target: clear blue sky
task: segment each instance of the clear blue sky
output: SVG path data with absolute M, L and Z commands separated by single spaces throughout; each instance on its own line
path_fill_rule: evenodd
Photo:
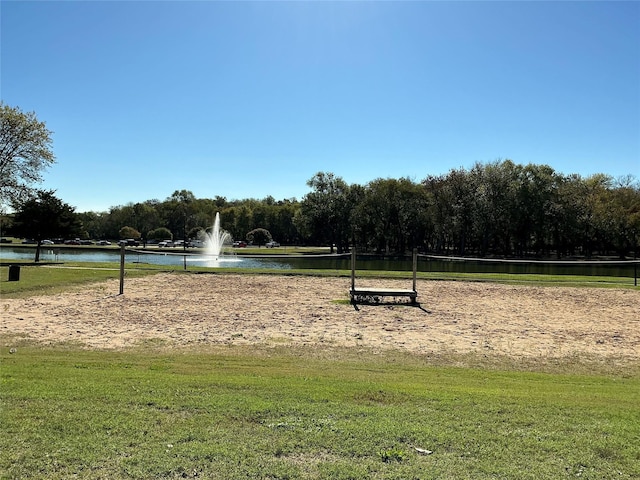
M 349 183 L 365 184 L 373 179 L 408 177 L 416 181 L 460 167 L 508 158 L 517 163 L 549 164 L 559 173 L 640 175 L 640 2 L 337 2 L 89 1 L 1 1 L 1 97 L 8 104 L 35 113 L 52 130 L 57 163 L 48 170 L 42 187 L 56 190 L 60 198 L 83 212 L 152 199 L 163 200 L 177 190 L 188 189 L 199 198 L 301 198 L 310 191 L 305 182 L 319 171 L 332 172 Z

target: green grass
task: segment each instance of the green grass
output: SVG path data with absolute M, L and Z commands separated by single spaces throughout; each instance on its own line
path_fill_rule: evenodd
M 164 352 L 151 348 L 114 353 L 82 350 L 61 346 L 45 350 L 22 345 L 11 355 L 4 341 L 1 352 L 0 401 L 0 478 L 108 478 L 321 479 L 490 478 L 547 479 L 568 478 L 628 479 L 640 477 L 640 376 L 636 370 L 607 375 L 557 374 L 489 368 L 459 368 L 434 364 L 426 358 L 361 353 L 317 352 L 231 349 L 227 350 Z M 421 455 L 416 448 L 434 452 Z
M 625 368 L 606 360 L 575 358 L 520 361 L 477 355 L 447 355 L 424 357 L 390 352 L 376 355 L 366 351 L 340 350 L 235 348 L 163 350 L 163 343 L 150 341 L 138 349 L 121 352 L 88 351 L 69 344 L 46 348 L 32 346 L 27 339 L 4 333 L 0 340 L 0 478 L 56 479 L 73 478 L 205 478 L 236 479 L 253 478 L 352 479 L 371 478 L 532 478 L 640 478 L 640 365 L 626 363 Z M 20 282 L 6 282 L 8 267 L 0 268 L 2 297 L 58 292 L 120 275 L 116 264 L 79 264 L 62 267 L 22 266 Z M 617 279 L 576 278 L 521 275 L 471 275 L 427 273 L 419 278 L 487 281 L 616 286 Z M 127 269 L 127 278 L 168 270 L 167 266 Z M 407 272 L 358 272 L 358 277 L 377 276 L 411 278 Z M 287 271 L 287 274 L 350 275 L 348 271 Z M 232 269 L 193 269 L 224 274 Z M 424 455 L 415 448 L 433 452 Z
M 84 266 L 69 266 L 65 265 L 51 266 L 32 264 L 28 266 L 20 266 L 20 280 L 8 282 L 8 266 L 0 267 L 0 292 L 3 297 L 22 297 L 34 294 L 53 294 L 62 292 L 72 287 L 79 287 L 85 284 L 107 280 L 120 278 L 119 266 L 115 265 L 94 267 L 90 265 Z M 152 270 L 130 269 L 126 268 L 125 279 L 157 272 Z

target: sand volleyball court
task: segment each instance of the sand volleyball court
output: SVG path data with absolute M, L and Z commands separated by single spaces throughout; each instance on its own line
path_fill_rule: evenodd
M 514 357 L 559 357 L 586 354 L 632 361 L 640 360 L 640 290 L 622 289 L 517 286 L 481 283 L 419 280 L 417 289 L 422 308 L 398 305 L 353 307 L 347 303 L 350 279 L 292 276 L 164 273 L 125 281 L 125 295 L 118 295 L 118 280 L 84 286 L 80 289 L 52 296 L 36 296 L 24 299 L 2 299 L 2 317 L 0 335 L 10 342 L 20 336 L 40 343 L 72 342 L 96 349 L 121 349 L 148 342 L 156 342 L 169 346 L 241 344 L 358 347 L 376 350 L 399 349 L 417 353 L 486 352 Z M 361 280 L 363 286 L 407 288 L 407 280 L 371 280 Z

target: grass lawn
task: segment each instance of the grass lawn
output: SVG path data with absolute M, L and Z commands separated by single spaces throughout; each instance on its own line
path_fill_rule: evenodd
M 20 281 L 7 282 L 9 266 L 0 266 L 0 292 L 3 297 L 10 297 L 27 296 L 35 294 L 51 294 L 63 292 L 72 286 L 80 287 L 84 284 L 88 283 L 120 278 L 119 264 L 111 264 L 95 265 L 90 264 L 56 265 L 51 266 L 34 264 L 20 267 Z M 158 272 L 160 270 L 127 269 L 124 278 L 129 278 Z
M 151 347 L 123 352 L 85 351 L 65 345 L 47 349 L 24 346 L 11 355 L 3 345 L 1 355 L 0 478 L 125 478 L 312 479 L 515 478 L 519 479 L 562 478 L 640 478 L 640 375 L 629 371 L 613 375 L 555 374 L 479 367 L 459 368 L 433 363 L 424 358 L 386 354 L 263 350 L 257 349 L 164 352 Z
M 640 478 L 640 364 L 617 369 L 614 364 L 590 372 L 578 361 L 544 366 L 475 356 L 463 358 L 425 357 L 390 352 L 379 355 L 368 351 L 237 347 L 169 350 L 154 344 L 120 352 L 89 351 L 71 343 L 39 348 L 6 332 L 0 336 L 0 479 L 132 478 L 295 479 L 380 479 L 465 478 L 553 479 L 560 478 L 625 479 Z M 81 264 L 74 268 L 22 267 L 20 282 L 7 282 L 7 267 L 0 268 L 2 297 L 62 292 L 89 282 L 120 276 L 116 265 Z M 477 275 L 466 280 L 514 282 L 514 278 Z M 127 278 L 168 269 L 127 269 Z M 616 280 L 602 279 L 601 285 L 613 286 Z M 530 278 L 531 283 L 550 281 Z M 551 284 L 567 284 L 560 278 Z

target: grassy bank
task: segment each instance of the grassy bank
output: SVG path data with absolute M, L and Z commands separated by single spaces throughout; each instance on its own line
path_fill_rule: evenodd
M 497 369 L 438 366 L 423 358 L 384 356 L 363 353 L 342 355 L 339 351 L 318 353 L 234 350 L 164 352 L 148 347 L 143 350 L 111 353 L 64 348 L 38 349 L 24 346 L 12 354 L 1 348 L 0 478 L 208 478 L 231 479 L 260 478 L 519 478 L 638 478 L 640 474 L 640 376 L 635 372 L 612 375 L 582 375 L 568 371 L 556 374 Z
M 34 264 L 20 266 L 20 281 L 7 281 L 9 266 L 0 266 L 0 291 L 3 297 L 22 297 L 37 294 L 52 294 L 59 293 L 74 287 L 80 287 L 85 284 L 107 280 L 120 278 L 119 266 L 115 264 L 94 265 L 80 264 L 70 265 L 66 264 L 56 265 L 46 265 L 38 266 Z M 133 278 L 144 275 L 158 273 L 158 270 L 126 269 L 126 278 Z

